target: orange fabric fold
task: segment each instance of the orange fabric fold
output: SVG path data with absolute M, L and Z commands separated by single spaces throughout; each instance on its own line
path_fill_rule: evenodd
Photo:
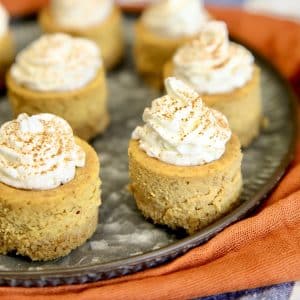
M 261 209 L 251 216 L 227 228 L 205 244 L 192 250 L 175 260 L 163 266 L 120 278 L 88 284 L 43 288 L 18 288 L 0 287 L 0 299 L 4 300 L 9 299 L 21 300 L 56 299 L 71 300 L 82 299 L 186 299 L 225 292 L 252 288 L 300 279 L 300 138 L 295 159 L 288 172 Z M 291 77 L 300 69 L 300 26 L 288 21 L 281 21 L 267 17 L 253 15 L 236 10 L 225 10 L 213 8 L 211 12 L 228 23 L 232 35 L 242 40 L 259 51 L 273 62 L 287 79 Z

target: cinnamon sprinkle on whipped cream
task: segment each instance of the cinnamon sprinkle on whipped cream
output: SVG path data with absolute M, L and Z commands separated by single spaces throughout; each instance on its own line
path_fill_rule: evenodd
M 94 42 L 83 38 L 74 38 L 65 34 L 60 33 L 44 35 L 34 42 L 17 55 L 15 64 L 11 67 L 11 75 L 16 82 L 32 90 L 44 92 L 59 92 L 76 90 L 83 87 L 96 77 L 97 73 L 102 65 L 100 50 Z
M 224 22 L 216 21 L 212 21 L 205 24 L 202 28 L 197 38 L 189 43 L 178 49 L 173 58 L 174 71 L 173 75 L 182 80 L 194 89 L 201 94 L 212 94 L 229 92 L 237 88 L 241 87 L 252 78 L 254 61 L 252 54 L 245 47 L 229 41 L 227 27 Z
M 164 162 L 175 165 L 182 166 L 187 166 L 202 165 L 218 159 L 225 153 L 226 145 L 232 135 L 226 117 L 218 111 L 208 108 L 197 93 L 186 85 L 181 81 L 173 77 L 168 77 L 165 82 L 165 86 L 167 91 L 167 95 L 154 100 L 150 108 L 146 108 L 143 115 L 144 126 L 138 126 L 134 131 L 132 135 L 133 139 L 139 140 L 140 148 L 144 150 L 150 157 L 154 157 Z
M 46 190 L 55 188 L 70 181 L 75 177 L 76 167 L 85 167 L 85 152 L 75 142 L 73 132 L 69 124 L 63 119 L 51 114 L 40 114 L 29 117 L 27 114 L 20 114 L 17 119 L 3 124 L 0 129 L 0 182 L 13 187 L 21 189 L 34 190 Z

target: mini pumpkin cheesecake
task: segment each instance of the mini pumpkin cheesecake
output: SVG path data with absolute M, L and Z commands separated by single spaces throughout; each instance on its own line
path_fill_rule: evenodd
M 136 67 L 138 72 L 149 85 L 160 90 L 163 86 L 163 77 L 162 72 L 164 64 L 171 58 L 177 48 L 196 36 L 203 24 L 210 18 L 203 8 L 200 0 L 188 0 L 190 1 L 180 0 L 172 1 L 168 0 L 164 0 L 156 3 L 147 8 L 140 19 L 136 22 L 135 27 L 134 56 Z
M 27 256 L 33 260 L 50 260 L 67 255 L 72 250 L 83 244 L 95 231 L 98 218 L 98 208 L 101 202 L 100 197 L 99 161 L 96 152 L 84 141 L 74 136 L 71 128 L 65 120 L 50 114 L 41 114 L 30 117 L 26 114 L 22 114 L 16 119 L 1 126 L 0 134 L 0 254 L 15 252 L 19 255 Z
M 98 45 L 101 50 L 105 67 L 107 69 L 111 69 L 121 62 L 124 52 L 124 42 L 122 28 L 122 17 L 120 9 L 113 2 L 113 0 L 91 0 L 87 1 L 77 0 L 73 1 L 65 0 L 52 0 L 49 5 L 42 10 L 39 17 L 39 22 L 44 32 L 51 33 L 63 32 L 73 36 L 84 37 L 92 40 Z
M 242 156 L 238 137 L 231 133 L 226 117 L 219 112 L 207 107 L 201 100 L 200 96 L 182 82 L 174 78 L 167 78 L 166 83 L 167 95 L 153 101 L 151 108 L 146 108 L 143 115 L 145 125 L 136 128 L 129 143 L 129 170 L 131 183 L 130 187 L 138 207 L 146 218 L 153 220 L 156 224 L 164 224 L 174 229 L 183 227 L 190 235 L 213 222 L 228 212 L 237 204 L 242 188 L 241 164 Z
M 221 112 L 226 116 L 233 131 L 240 139 L 242 146 L 247 147 L 259 133 L 261 125 L 262 115 L 261 86 L 260 88 L 260 68 L 254 63 L 254 59 L 251 53 L 242 46 L 229 41 L 226 24 L 222 22 L 212 21 L 203 26 L 202 30 L 197 39 L 190 42 L 177 50 L 172 60 L 167 63 L 164 68 L 164 77 L 175 76 L 189 85 L 199 93 L 207 105 Z
M 76 135 L 83 139 L 88 140 L 103 132 L 106 128 L 109 122 L 109 117 L 107 109 L 107 91 L 105 73 L 98 47 L 91 41 L 80 38 L 76 38 L 63 34 L 55 34 L 51 35 L 45 35 L 30 45 L 17 56 L 16 61 L 10 70 L 7 75 L 7 83 L 9 100 L 15 117 L 22 112 L 31 115 L 45 112 L 55 114 L 67 120 L 72 127 Z
M 10 30 L 9 29 L 9 17 L 8 13 L 4 7 L 0 3 L 0 88 L 3 88 L 5 85 L 5 75 L 10 66 L 13 62 L 15 53 L 15 48 L 12 34 Z

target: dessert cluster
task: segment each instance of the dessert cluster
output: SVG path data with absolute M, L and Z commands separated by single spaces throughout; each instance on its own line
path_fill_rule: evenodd
M 101 203 L 100 195 L 99 158 L 95 151 L 87 142 L 105 131 L 110 121 L 107 105 L 108 100 L 106 73 L 121 62 L 124 52 L 124 42 L 121 12 L 112 0 L 53 0 L 40 12 L 39 22 L 44 34 L 15 56 L 14 44 L 8 25 L 9 17 L 4 7 L 0 6 L 0 83 L 6 79 L 9 100 L 15 119 L 2 125 L 0 129 L 0 207 L 6 214 L 0 214 L 0 255 L 12 252 L 37 260 L 51 260 L 65 255 L 85 242 L 95 231 L 98 221 L 98 210 Z M 143 124 L 136 127 L 129 142 L 128 150 L 130 189 L 138 207 L 144 216 L 156 223 L 166 225 L 173 229 L 184 228 L 189 234 L 193 234 L 230 211 L 238 203 L 243 184 L 241 170 L 242 156 L 241 147 L 249 146 L 259 133 L 262 115 L 260 85 L 260 71 L 251 53 L 241 45 L 230 41 L 226 24 L 215 20 L 208 14 L 199 0 L 161 0 L 147 8 L 136 22 L 133 52 L 136 70 L 149 85 L 164 92 L 143 113 Z

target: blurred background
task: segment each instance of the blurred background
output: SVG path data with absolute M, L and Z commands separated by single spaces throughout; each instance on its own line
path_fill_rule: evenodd
M 300 0 L 204 0 L 204 3 L 208 5 L 234 6 L 241 7 L 247 10 L 254 11 L 258 13 L 269 14 L 277 16 L 282 18 L 286 18 L 291 19 L 297 22 L 300 22 Z M 48 2 L 48 0 L 0 0 L 8 9 L 13 16 L 22 16 L 34 13 L 37 10 Z M 153 2 L 153 0 L 115 0 L 128 12 L 136 12 L 142 9 L 146 5 L 151 2 Z M 154 0 L 155 2 L 160 0 Z

